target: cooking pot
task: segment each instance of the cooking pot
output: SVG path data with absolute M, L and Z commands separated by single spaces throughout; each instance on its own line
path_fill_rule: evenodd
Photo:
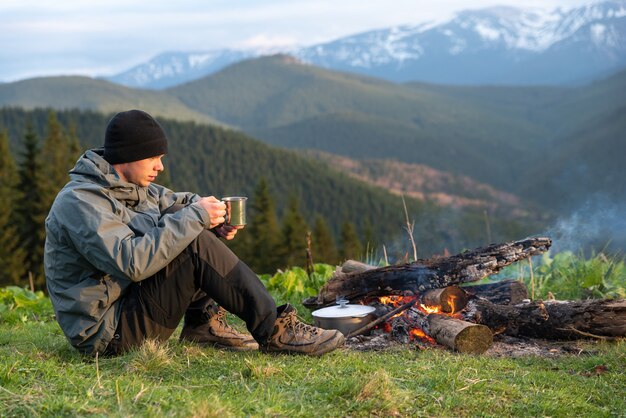
M 352 332 L 360 328 L 375 319 L 373 314 L 375 307 L 355 304 L 348 304 L 347 299 L 337 301 L 338 305 L 320 309 L 312 312 L 316 326 L 325 329 L 336 329 L 346 336 Z

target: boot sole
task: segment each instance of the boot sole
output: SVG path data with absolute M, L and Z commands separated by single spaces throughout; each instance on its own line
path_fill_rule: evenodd
M 320 356 L 341 347 L 345 343 L 345 338 L 343 334 L 339 332 L 336 333 L 335 336 L 321 344 L 320 344 L 316 350 L 307 352 L 305 351 L 295 349 L 291 349 L 287 347 L 283 348 L 270 348 L 262 347 L 258 350 L 265 353 L 288 354 L 297 354 L 313 356 Z

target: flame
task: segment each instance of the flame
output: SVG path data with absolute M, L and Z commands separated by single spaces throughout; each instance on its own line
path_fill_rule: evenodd
M 379 297 L 379 302 L 386 305 L 391 305 L 395 306 L 396 302 L 396 296 L 383 296 Z
M 374 299 L 380 303 L 396 308 L 402 305 L 418 298 L 418 296 L 414 295 L 405 296 L 399 295 L 390 295 L 388 296 L 381 296 Z M 452 313 L 443 313 L 441 306 L 430 306 L 422 304 L 418 304 L 414 305 L 423 313 L 428 314 L 434 313 L 452 316 L 458 315 L 460 314 L 455 314 L 457 296 L 451 295 L 447 302 L 451 308 Z M 428 335 L 412 321 L 411 321 L 415 326 L 409 330 L 409 338 L 411 341 L 418 340 L 435 345 L 437 344 L 435 340 Z M 381 324 L 382 331 L 389 333 L 392 332 L 392 326 L 389 320 Z M 407 311 L 403 311 L 393 316 L 390 320 L 403 315 L 407 315 Z
M 418 328 L 414 328 L 410 330 L 409 335 L 411 339 L 428 337 L 427 336 L 424 332 L 424 331 Z
M 422 311 L 428 314 L 435 313 L 441 313 L 441 308 L 438 306 L 429 306 L 422 304 L 420 304 L 420 307 Z
M 456 312 L 455 301 L 457 298 L 457 296 L 455 295 L 449 295 L 447 302 L 451 309 L 451 311 L 450 313 L 452 314 Z
M 405 303 L 407 303 L 413 299 L 414 299 L 414 296 L 407 296 L 392 295 L 388 296 L 382 296 L 378 298 L 379 302 L 386 305 L 390 305 L 394 307 L 398 307 Z
M 419 328 L 414 328 L 409 331 L 409 338 L 411 341 L 417 339 L 428 342 L 432 344 L 436 344 L 435 340 L 429 336 L 425 334 L 423 330 Z

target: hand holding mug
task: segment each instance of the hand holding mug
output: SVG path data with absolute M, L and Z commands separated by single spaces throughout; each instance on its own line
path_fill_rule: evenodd
M 226 207 L 225 203 L 220 201 L 213 196 L 201 198 L 198 202 L 206 211 L 210 218 L 210 224 L 209 229 L 213 228 L 224 223 L 226 214 Z

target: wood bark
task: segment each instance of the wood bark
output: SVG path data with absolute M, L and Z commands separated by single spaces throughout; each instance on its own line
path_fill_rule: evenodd
M 528 291 L 525 283 L 519 280 L 504 280 L 496 282 L 482 285 L 465 286 L 461 288 L 468 294 L 486 299 L 495 304 L 508 305 L 513 305 L 521 303 L 526 299 L 528 299 Z
M 551 244 L 551 240 L 546 237 L 535 237 L 518 241 L 492 245 L 464 252 L 454 256 L 428 259 L 421 259 L 409 264 L 384 267 L 350 273 L 339 272 L 322 287 L 315 302 L 316 307 L 326 306 L 335 302 L 337 297 L 344 297 L 351 301 L 360 299 L 366 296 L 388 295 L 395 291 L 410 291 L 416 293 L 422 293 L 430 289 L 440 288 L 463 283 L 476 281 L 498 272 L 504 267 L 513 263 L 547 251 Z
M 486 326 L 468 322 L 448 316 L 439 314 L 429 314 L 426 318 L 427 324 L 423 327 L 424 332 L 433 338 L 439 343 L 455 351 L 464 353 L 481 354 L 485 352 L 492 344 L 493 340 L 493 332 Z
M 548 339 L 566 340 L 586 338 L 599 338 L 612 339 L 626 336 L 626 300 L 609 300 L 563 301 L 536 301 L 511 306 L 494 304 L 484 299 L 474 298 L 469 303 L 463 314 L 463 319 L 487 326 L 496 333 L 505 333 L 509 335 Z
M 462 315 L 465 320 L 485 325 L 489 327 L 495 334 L 505 333 L 511 335 L 523 335 L 528 330 L 543 324 L 548 318 L 548 314 L 542 302 L 535 302 L 512 306 L 495 304 L 485 299 L 477 298 L 472 298 Z

